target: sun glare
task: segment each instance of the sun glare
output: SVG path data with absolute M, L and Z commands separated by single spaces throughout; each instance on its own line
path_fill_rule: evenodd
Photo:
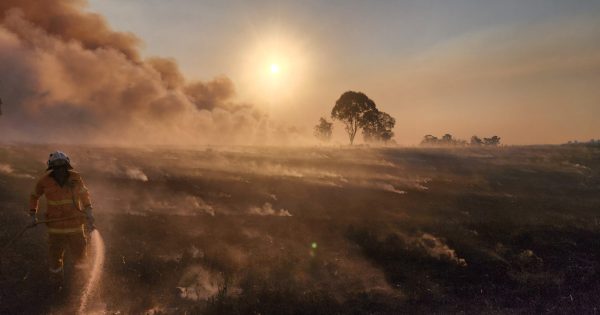
M 272 74 L 276 74 L 280 72 L 280 68 L 278 64 L 271 64 L 270 69 L 270 70 Z
M 240 74 L 239 94 L 251 99 L 255 102 L 269 106 L 276 103 L 281 104 L 285 103 L 290 99 L 294 99 L 305 83 L 310 74 L 309 60 L 310 55 L 307 49 L 307 40 L 289 33 L 265 31 L 256 37 L 248 44 L 248 48 L 242 50 Z

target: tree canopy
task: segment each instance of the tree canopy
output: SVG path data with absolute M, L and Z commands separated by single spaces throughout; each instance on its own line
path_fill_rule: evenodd
M 377 110 L 367 112 L 364 116 L 364 120 L 362 124 L 362 131 L 365 142 L 386 142 L 392 139 L 394 134 L 392 130 L 395 124 L 395 119 L 388 114 Z
M 475 135 L 471 137 L 470 144 L 473 146 L 478 146 L 483 145 L 483 140 L 480 140 L 482 139 Z
M 340 121 L 345 125 L 345 129 L 348 134 L 351 144 L 353 144 L 356 133 L 363 123 L 365 114 L 371 111 L 376 111 L 376 104 L 362 92 L 347 91 L 340 96 L 340 97 L 336 102 L 331 114 L 332 118 Z
M 498 146 L 500 143 L 500 137 L 494 135 L 490 138 L 484 138 L 483 141 L 484 144 L 490 146 Z

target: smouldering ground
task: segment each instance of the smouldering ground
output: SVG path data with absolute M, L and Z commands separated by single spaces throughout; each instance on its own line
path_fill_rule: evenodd
M 226 314 L 387 314 L 423 312 L 512 313 L 595 313 L 600 305 L 600 148 L 580 146 L 547 146 L 467 149 L 275 148 L 128 149 L 83 147 L 60 147 L 69 153 L 88 184 L 94 198 L 99 228 L 106 242 L 107 263 L 96 305 L 106 311 L 137 314 L 144 312 Z M 45 228 L 30 231 L 1 257 L 0 313 L 44 313 L 57 306 L 47 293 Z M 55 147 L 6 145 L 0 148 L 0 211 L 1 241 L 7 240 L 28 221 L 24 211 L 27 197 L 43 167 L 44 159 Z

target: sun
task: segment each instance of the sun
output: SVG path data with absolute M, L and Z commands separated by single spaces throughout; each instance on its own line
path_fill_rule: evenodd
M 278 64 L 274 63 L 273 62 L 270 66 L 270 70 L 272 74 L 276 74 L 280 72 L 280 66 Z
M 255 102 L 267 105 L 288 103 L 283 100 L 294 99 L 297 94 L 302 92 L 301 87 L 308 83 L 307 79 L 312 70 L 310 66 L 311 55 L 308 49 L 307 40 L 294 34 L 288 34 L 276 29 L 276 31 L 257 33 L 257 37 L 252 39 L 247 48 L 241 49 L 239 74 L 239 95 L 243 95 L 247 99 L 251 99 Z

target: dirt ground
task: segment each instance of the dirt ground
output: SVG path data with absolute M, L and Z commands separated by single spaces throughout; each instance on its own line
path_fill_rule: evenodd
M 488 148 L 303 148 L 203 147 L 194 150 L 168 147 L 135 149 L 97 147 L 61 146 L 71 157 L 92 193 L 98 226 L 106 245 L 106 260 L 100 288 L 94 296 L 94 310 L 110 314 L 344 314 L 453 313 L 495 314 L 514 313 L 557 313 L 596 314 L 600 302 L 600 147 L 574 145 Z M 52 293 L 47 277 L 46 240 L 45 226 L 30 230 L 0 256 L 0 314 L 28 314 L 51 313 L 68 302 Z M 45 158 L 56 146 L 8 145 L 0 146 L 0 246 L 27 224 L 27 200 L 37 177 L 43 174 Z

